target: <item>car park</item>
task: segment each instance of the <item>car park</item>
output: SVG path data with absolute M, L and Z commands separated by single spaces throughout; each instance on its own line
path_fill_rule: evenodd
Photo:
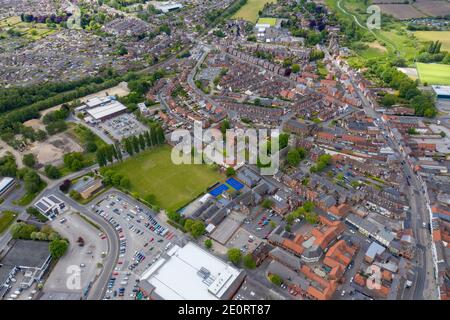
M 152 211 L 141 206 L 135 205 L 136 201 L 125 196 L 120 196 L 120 201 L 118 196 L 114 192 L 105 196 L 91 209 L 113 226 L 119 235 L 119 259 L 113 272 L 113 277 L 117 278 L 117 281 L 108 283 L 108 289 L 117 290 L 118 286 L 123 287 L 128 291 L 126 295 L 120 295 L 120 291 L 118 291 L 118 297 L 128 298 L 134 283 L 135 278 L 144 272 L 148 268 L 149 262 L 158 254 L 166 248 L 172 239 L 176 240 L 176 233 L 172 231 L 169 227 L 164 225 L 159 222 Z M 100 237 L 105 236 L 101 233 Z M 149 245 L 153 242 L 153 246 Z

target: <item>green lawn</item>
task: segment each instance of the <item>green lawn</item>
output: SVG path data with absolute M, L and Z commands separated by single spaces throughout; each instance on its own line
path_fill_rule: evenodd
M 0 213 L 0 234 L 1 234 L 12 224 L 15 219 L 17 215 L 15 212 L 9 211 L 2 211 L 4 212 Z
M 428 84 L 445 85 L 450 85 L 450 65 L 438 64 L 434 64 L 416 63 L 418 73 L 421 83 L 427 82 Z
M 258 19 L 258 12 L 263 8 L 266 3 L 274 3 L 278 0 L 248 0 L 247 4 L 245 5 L 232 16 L 233 19 L 241 18 L 250 22 L 255 23 Z
M 156 199 L 156 204 L 165 209 L 170 210 L 178 210 L 205 191 L 210 186 L 225 178 L 217 170 L 205 165 L 176 165 L 171 162 L 171 147 L 166 145 L 154 149 L 143 152 L 121 163 L 112 166 L 113 170 L 129 178 L 131 183 L 130 191 L 139 193 L 140 198 L 150 194 L 154 195 Z
M 444 51 L 450 51 L 450 31 L 418 31 L 413 34 L 421 41 L 429 42 L 431 41 L 435 41 L 439 40 L 442 44 L 441 50 Z
M 277 19 L 275 18 L 259 18 L 257 22 L 259 24 L 268 24 L 273 27 L 276 25 L 277 21 Z

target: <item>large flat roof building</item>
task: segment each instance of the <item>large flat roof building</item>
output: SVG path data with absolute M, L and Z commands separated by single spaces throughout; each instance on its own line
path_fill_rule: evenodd
M 14 178 L 8 177 L 0 177 L 0 198 L 4 197 L 12 190 L 16 183 Z
M 173 11 L 181 8 L 184 6 L 180 3 L 174 2 L 173 1 L 161 2 L 154 1 L 150 4 L 153 4 L 155 8 L 163 12 L 163 13 L 167 13 L 171 11 Z
M 97 122 L 106 120 L 119 115 L 127 111 L 127 107 L 122 104 L 123 103 L 118 102 L 114 96 L 108 96 L 106 97 L 96 97 L 88 100 L 81 106 L 76 108 L 74 112 L 83 112 L 85 116 L 85 122 Z
M 438 99 L 450 99 L 450 86 L 433 85 L 432 87 L 436 94 Z
M 11 280 L 20 269 L 26 273 L 20 285 L 23 288 L 29 288 L 33 282 L 40 280 L 50 264 L 51 256 L 49 250 L 48 242 L 44 241 L 22 240 L 16 240 L 13 246 L 6 254 L 0 262 L 0 298 L 6 294 L 11 285 Z
M 232 298 L 243 282 L 245 275 L 244 271 L 240 270 L 216 257 L 190 241 L 183 247 L 175 245 L 171 248 L 144 273 L 141 278 L 141 282 L 148 281 L 147 289 L 148 293 L 152 299 L 177 300 L 227 300 Z
M 113 100 L 108 103 L 103 105 L 91 108 L 87 110 L 87 113 L 93 120 L 102 121 L 121 114 L 127 111 L 127 107 L 125 106 L 121 103 Z

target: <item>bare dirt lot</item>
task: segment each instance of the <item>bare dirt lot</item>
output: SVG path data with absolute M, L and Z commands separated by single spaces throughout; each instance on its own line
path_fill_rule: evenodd
M 386 47 L 381 45 L 379 42 L 375 41 L 376 42 L 372 42 L 368 44 L 369 46 L 370 47 L 381 51 L 382 52 L 387 52 L 387 48 Z
M 23 123 L 24 126 L 30 127 L 34 129 L 35 130 L 40 130 L 38 129 L 45 130 L 45 126 L 42 122 L 41 120 L 37 119 L 32 119 Z
M 71 152 L 82 152 L 83 148 L 66 133 L 62 133 L 49 137 L 45 142 L 34 142 L 31 146 L 29 151 L 35 155 L 37 160 L 40 165 L 44 166 L 48 164 L 57 165 L 62 164 L 64 154 Z

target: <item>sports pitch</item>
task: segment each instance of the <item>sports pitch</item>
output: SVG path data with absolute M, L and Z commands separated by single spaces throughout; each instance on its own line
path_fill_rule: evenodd
M 258 19 L 258 12 L 263 9 L 264 5 L 267 3 L 274 3 L 278 0 L 248 0 L 246 4 L 231 17 L 235 19 L 241 18 L 250 22 L 255 23 Z
M 131 183 L 130 192 L 137 192 L 142 199 L 147 195 L 151 194 L 155 196 L 157 205 L 168 210 L 177 210 L 188 203 L 207 189 L 211 185 L 224 179 L 224 176 L 214 169 L 206 165 L 176 165 L 171 162 L 171 147 L 166 145 L 154 149 L 143 152 L 112 167 L 113 170 L 129 178 Z
M 257 22 L 257 24 L 268 24 L 272 27 L 276 26 L 277 20 L 276 18 L 259 18 Z
M 439 85 L 450 85 L 450 65 L 438 64 L 434 64 L 416 63 L 416 65 L 420 81 L 422 84 L 426 82 L 430 85 L 434 84 Z

